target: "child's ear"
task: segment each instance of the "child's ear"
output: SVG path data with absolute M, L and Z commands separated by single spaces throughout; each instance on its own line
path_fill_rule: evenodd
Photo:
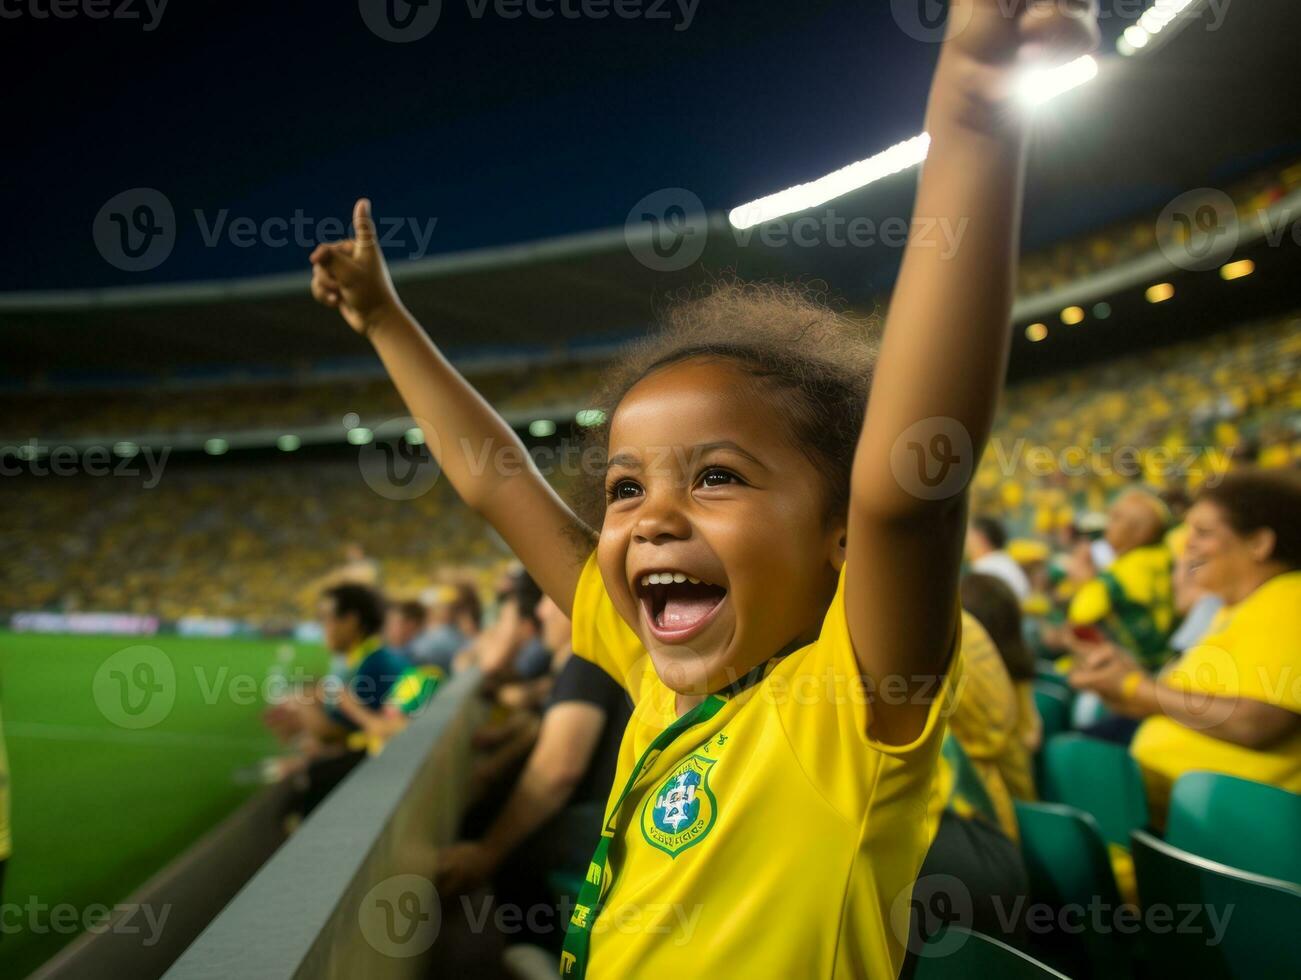
M 838 573 L 843 567 L 846 559 L 847 549 L 847 533 L 845 526 L 837 526 L 830 535 L 831 547 L 830 561 Z

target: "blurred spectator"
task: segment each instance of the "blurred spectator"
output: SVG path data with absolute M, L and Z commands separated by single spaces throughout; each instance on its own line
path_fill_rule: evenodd
M 1109 507 L 1104 539 L 1116 557 L 1105 570 L 1098 570 L 1089 557 L 1077 553 L 1070 575 L 1080 586 L 1070 603 L 1069 620 L 1081 639 L 1098 639 L 1097 630 L 1132 652 L 1148 667 L 1157 667 L 1169 658 L 1169 636 L 1174 626 L 1173 588 L 1171 580 L 1171 557 L 1162 540 L 1168 521 L 1168 513 L 1159 499 L 1144 490 L 1132 489 L 1123 492 Z
M 600 833 L 604 809 L 611 787 L 623 732 L 630 716 L 630 703 L 622 687 L 597 666 L 571 654 L 570 621 L 549 598 L 542 598 L 535 609 L 559 672 L 531 754 L 507 801 L 480 839 L 455 845 L 440 853 L 438 887 L 442 894 L 471 890 L 496 875 L 498 879 L 497 899 L 525 908 L 550 901 L 546 877 L 555 871 L 578 877 L 585 875 L 592 850 Z M 558 946 L 563 932 L 532 937 L 545 945 Z
M 1030 751 L 1022 744 L 1019 699 L 998 650 L 978 620 L 964 611 L 962 618 L 961 656 L 964 670 L 957 688 L 927 817 L 939 827 L 918 877 L 949 875 L 960 880 L 971 903 L 971 928 L 1004 936 L 1008 928 L 1000 920 L 1000 911 L 1014 907 L 1028 895 L 1028 880 L 1020 852 L 1014 797 L 1034 798 Z
M 391 688 L 410 668 L 409 662 L 383 645 L 380 633 L 384 620 L 384 603 L 378 593 L 364 585 L 340 584 L 326 590 L 321 599 L 319 609 L 326 646 L 339 660 L 336 672 L 317 686 L 311 697 L 290 699 L 267 710 L 266 722 L 283 741 L 304 733 L 319 740 L 338 741 L 357 726 L 341 710 L 338 703 L 342 691 L 346 691 L 366 710 L 378 712 Z
M 453 672 L 456 657 L 481 633 L 482 609 L 477 592 L 471 584 L 463 582 L 458 584 L 438 587 L 432 591 L 428 620 L 428 629 L 412 643 L 411 656 L 415 663 L 437 667 L 447 673 Z
M 387 611 L 384 628 L 384 645 L 390 650 L 411 660 L 411 646 L 424 630 L 427 617 L 425 607 L 417 600 L 406 600 L 390 604 Z
M 974 572 L 995 576 L 1005 582 L 1014 594 L 1018 602 L 1024 601 L 1030 594 L 1030 583 L 1022 568 L 1006 551 L 1007 535 L 1003 524 L 992 517 L 976 517 L 970 523 L 966 538 L 966 553 Z
M 981 624 L 1000 655 L 1016 691 L 1018 710 L 1015 736 L 1027 752 L 1032 754 L 1039 749 L 1042 738 L 1042 727 L 1034 699 L 1033 682 L 1035 678 L 1034 658 L 1025 640 L 1021 607 L 1016 596 L 1004 580 L 990 575 L 968 573 L 959 585 L 962 608 Z M 1030 769 L 1017 766 L 1003 771 L 1013 797 L 1032 801 L 1035 797 L 1034 785 L 1028 779 Z
M 1129 653 L 1111 643 L 1092 648 L 1070 676 L 1074 687 L 1099 693 L 1114 710 L 1143 719 L 1130 749 L 1144 771 L 1154 818 L 1162 823 L 1171 786 L 1181 773 L 1193 770 L 1220 772 L 1301 792 L 1301 686 L 1295 682 L 1301 671 L 1301 483 L 1298 471 L 1244 470 L 1201 492 L 1188 515 L 1189 534 L 1185 553 L 1196 583 L 1222 597 L 1227 602 L 1203 640 L 1154 678 Z

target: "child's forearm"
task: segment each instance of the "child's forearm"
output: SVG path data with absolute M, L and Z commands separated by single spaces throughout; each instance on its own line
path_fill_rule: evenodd
M 459 374 L 400 303 L 393 303 L 367 333 L 410 412 L 424 432 L 427 447 L 461 498 L 494 526 L 549 596 L 568 612 L 587 551 L 581 545 L 585 535 L 580 523 L 537 469 L 521 440 L 484 398 Z
M 915 208 L 917 219 L 891 302 L 856 469 L 857 497 L 889 513 L 914 513 L 953 503 L 958 495 L 932 500 L 909 492 L 892 477 L 889 461 L 901 434 L 922 420 L 935 419 L 932 428 L 947 435 L 952 452 L 966 455 L 965 468 L 969 474 L 988 437 L 1008 356 L 1024 164 L 1024 125 L 1014 106 L 994 106 L 968 96 L 969 80 L 954 77 L 972 68 L 946 54 L 940 61 L 927 118 L 931 149 L 921 176 Z M 917 435 L 924 447 L 935 434 L 928 430 Z M 951 436 L 963 432 L 970 449 Z

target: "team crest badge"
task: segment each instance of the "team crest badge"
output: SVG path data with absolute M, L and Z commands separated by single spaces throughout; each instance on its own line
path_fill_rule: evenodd
M 643 835 L 647 842 L 673 857 L 702 840 L 712 830 L 717 814 L 717 801 L 708 783 L 709 773 L 716 760 L 694 754 L 681 763 L 658 789 L 648 797 L 643 807 L 641 825 Z

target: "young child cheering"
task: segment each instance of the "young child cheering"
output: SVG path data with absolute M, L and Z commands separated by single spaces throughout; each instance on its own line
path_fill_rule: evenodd
M 634 701 L 603 831 L 565 940 L 561 974 L 597 978 L 676 975 L 894 977 L 901 966 L 911 887 L 934 830 L 925 815 L 943 729 L 944 692 L 958 674 L 958 575 L 966 527 L 966 484 L 988 436 L 1008 351 L 1027 121 L 1012 97 L 1024 66 L 1069 61 L 1097 43 L 1092 0 L 954 0 L 926 117 L 931 149 L 917 192 L 917 214 L 967 229 L 956 255 L 914 236 L 906 252 L 877 355 L 862 325 L 782 287 L 729 285 L 678 311 L 609 384 L 604 510 L 595 533 L 551 490 L 510 428 L 451 366 L 400 303 L 379 250 L 368 200 L 356 204 L 356 238 L 314 250 L 312 294 L 373 343 L 446 475 L 465 502 L 490 520 L 546 592 L 574 620 L 574 650 L 621 679 Z M 507 456 L 511 464 L 482 469 L 474 461 Z

